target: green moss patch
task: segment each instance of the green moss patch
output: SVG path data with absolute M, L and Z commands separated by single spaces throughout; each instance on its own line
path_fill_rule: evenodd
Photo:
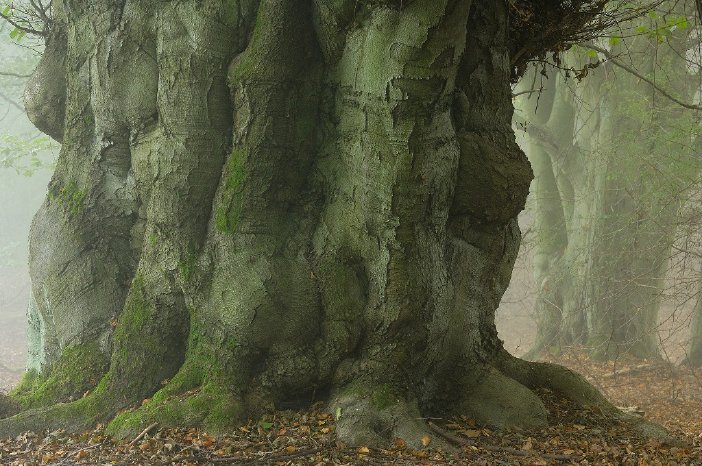
M 359 381 L 347 385 L 343 392 L 343 395 L 358 399 L 368 399 L 374 408 L 380 410 L 386 409 L 405 400 L 405 398 L 400 391 L 388 384 L 372 385 L 366 385 Z
M 57 202 L 65 208 L 69 212 L 74 214 L 80 211 L 86 196 L 86 191 L 80 188 L 76 182 L 70 182 L 64 186 L 49 191 L 48 195 L 49 199 Z
M 244 411 L 240 402 L 225 387 L 212 383 L 207 383 L 201 387 L 175 396 L 166 397 L 165 394 L 174 389 L 164 389 L 137 409 L 119 414 L 107 427 L 107 434 L 120 438 L 131 436 L 137 434 L 147 426 L 153 423 L 158 423 L 160 427 L 193 426 L 200 426 L 212 433 L 223 433 L 241 424 Z
M 97 342 L 87 343 L 66 348 L 57 362 L 46 376 L 31 371 L 26 374 L 19 385 L 10 395 L 24 409 L 48 406 L 56 403 L 70 401 L 80 398 L 88 391 L 94 388 L 109 368 L 109 359 L 100 349 Z
M 221 206 L 217 211 L 215 215 L 215 222 L 218 230 L 227 233 L 234 233 L 238 224 L 243 204 L 243 186 L 246 178 L 245 165 L 246 151 L 239 149 L 235 149 L 231 154 L 227 163 L 222 196 Z

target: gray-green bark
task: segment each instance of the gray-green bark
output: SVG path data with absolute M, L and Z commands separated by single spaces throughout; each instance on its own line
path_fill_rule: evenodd
M 13 394 L 26 411 L 0 422 L 0 437 L 26 429 L 83 428 L 149 396 L 150 402 L 113 420 L 109 432 L 124 435 L 156 420 L 162 424 L 201 424 L 218 431 L 243 418 L 295 400 L 323 397 L 338 414 L 338 435 L 353 443 L 378 443 L 400 436 L 417 445 L 426 413 L 463 412 L 498 425 L 546 423 L 544 406 L 529 388 L 548 382 L 523 375 L 527 368 L 509 363 L 494 328 L 494 312 L 508 282 L 520 239 L 516 218 L 525 200 L 532 171 L 510 128 L 512 114 L 507 5 L 490 1 L 385 1 L 212 0 L 158 3 L 128 0 L 83 2 L 54 0 L 56 24 L 27 101 L 30 114 L 64 144 L 49 195 L 34 222 L 32 234 L 33 362 L 35 373 Z M 57 74 L 49 90 L 42 87 L 42 74 Z M 92 394 L 72 403 L 53 405 L 89 390 Z M 569 387 L 578 392 L 586 382 L 572 375 Z M 589 400 L 613 410 L 600 396 Z
M 543 98 L 530 97 L 522 107 L 524 118 L 530 121 L 528 154 L 535 170 L 533 193 L 536 198 L 535 226 L 538 238 L 535 248 L 535 278 L 539 288 L 537 301 L 538 337 L 531 355 L 575 344 L 586 344 L 595 356 L 610 358 L 627 351 L 640 357 L 653 357 L 658 354 L 656 333 L 657 313 L 683 191 L 698 168 L 685 154 L 689 153 L 689 130 L 695 127 L 689 113 L 685 113 L 637 78 L 607 64 L 594 70 L 580 83 L 565 81 L 554 73 L 546 83 Z M 659 83 L 690 100 L 694 93 L 683 61 L 686 32 L 670 38 L 666 46 L 657 52 L 656 65 L 649 38 L 641 37 L 625 45 L 640 72 L 653 74 L 655 66 L 662 65 L 670 72 Z M 530 87 L 533 78 L 525 78 L 522 87 Z

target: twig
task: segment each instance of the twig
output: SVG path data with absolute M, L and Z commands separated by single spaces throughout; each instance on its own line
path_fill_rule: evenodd
M 104 443 L 105 442 L 101 442 L 87 447 L 81 448 L 75 451 L 67 453 L 64 455 L 60 463 L 57 464 L 60 466 L 66 464 L 68 458 L 77 456 L 78 455 L 82 452 L 101 447 Z
M 0 71 L 0 76 L 5 76 L 19 78 L 30 78 L 31 76 L 32 75 L 27 75 L 10 72 Z
M 157 421 L 147 427 L 136 437 L 129 443 L 129 447 L 133 446 L 146 435 L 151 431 L 158 426 L 158 425 Z
M 447 440 L 463 446 L 468 446 L 494 452 L 500 452 L 522 457 L 537 456 L 547 459 L 562 461 L 580 461 L 581 458 L 569 455 L 543 453 L 534 451 L 528 451 L 520 450 L 508 447 L 504 447 L 487 445 L 479 445 L 473 441 L 465 439 L 450 433 L 433 423 L 429 422 L 429 427 Z
M 30 0 L 30 3 L 39 17 L 45 24 L 49 24 L 52 20 L 46 15 L 47 7 L 44 7 L 40 0 L 38 3 L 34 0 Z
M 215 463 L 220 462 L 245 462 L 248 464 L 254 464 L 263 462 L 280 461 L 284 461 L 308 455 L 313 455 L 325 450 L 324 448 L 316 448 L 314 449 L 306 449 L 298 451 L 294 453 L 274 454 L 263 456 L 258 458 L 254 458 L 243 456 L 233 456 L 214 458 L 209 458 L 206 460 Z
M 658 368 L 659 366 L 651 364 L 643 364 L 645 365 L 640 365 L 626 368 L 603 375 L 601 378 L 606 379 L 613 378 L 621 376 L 626 375 L 653 370 Z
M 653 81 L 640 73 L 633 68 L 617 60 L 615 56 L 605 49 L 591 44 L 581 44 L 582 46 L 600 53 L 606 57 L 608 61 L 637 77 L 653 87 L 664 96 L 673 102 L 685 108 L 693 110 L 702 110 L 702 106 L 693 104 L 686 103 L 673 96 L 664 89 L 659 86 Z
M 530 94 L 538 93 L 543 91 L 543 89 L 532 89 L 530 90 L 526 90 L 515 93 L 512 94 L 512 98 L 515 98 L 519 96 L 527 94 L 532 95 Z
M 12 99 L 1 93 L 0 94 L 0 98 L 1 98 L 6 101 L 11 105 L 19 110 L 24 113 L 25 109 Z
M 530 136 L 549 146 L 552 151 L 559 152 L 563 150 L 555 140 L 549 129 L 535 123 L 526 120 L 520 117 L 515 117 L 514 122 L 517 127 L 525 132 Z
M 29 34 L 36 35 L 44 37 L 48 34 L 44 31 L 40 31 L 29 27 L 23 26 L 16 21 L 12 20 L 9 16 L 4 14 L 0 11 L 0 17 L 19 30 Z
M 460 445 L 465 445 L 474 446 L 476 442 L 469 440 L 465 439 L 451 433 L 440 427 L 436 424 L 432 422 L 428 422 L 428 427 L 442 437 L 451 442 Z

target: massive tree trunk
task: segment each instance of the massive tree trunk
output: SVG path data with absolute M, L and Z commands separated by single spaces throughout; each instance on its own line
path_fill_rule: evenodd
M 532 173 L 526 158 L 514 142 L 505 1 L 384 1 L 212 0 L 157 3 L 131 0 L 79 2 L 53 2 L 56 16 L 48 46 L 27 94 L 28 110 L 39 126 L 64 142 L 49 196 L 33 222 L 32 235 L 31 375 L 14 395 L 25 411 L 0 422 L 0 436 L 26 429 L 83 428 L 151 396 L 141 408 L 119 415 L 109 426 L 113 434 L 125 434 L 155 420 L 163 424 L 202 424 L 215 431 L 274 407 L 325 398 L 338 417 L 338 435 L 354 443 L 378 443 L 400 435 L 417 444 L 424 414 L 461 412 L 498 425 L 546 423 L 545 409 L 530 388 L 549 385 L 584 403 L 615 410 L 577 376 L 560 368 L 518 362 L 504 352 L 494 326 L 494 312 L 509 280 L 520 238 L 516 217 L 524 203 Z

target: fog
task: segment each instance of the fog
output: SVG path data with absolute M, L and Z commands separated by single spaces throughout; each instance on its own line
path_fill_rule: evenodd
M 17 382 L 24 370 L 26 354 L 25 321 L 30 289 L 28 269 L 28 234 L 32 217 L 42 202 L 51 173 L 51 165 L 56 153 L 56 145 L 49 142 L 28 120 L 22 110 L 22 91 L 27 78 L 38 58 L 37 50 L 29 40 L 16 43 L 9 36 L 9 29 L 3 22 L 0 26 L 0 389 L 6 389 Z

